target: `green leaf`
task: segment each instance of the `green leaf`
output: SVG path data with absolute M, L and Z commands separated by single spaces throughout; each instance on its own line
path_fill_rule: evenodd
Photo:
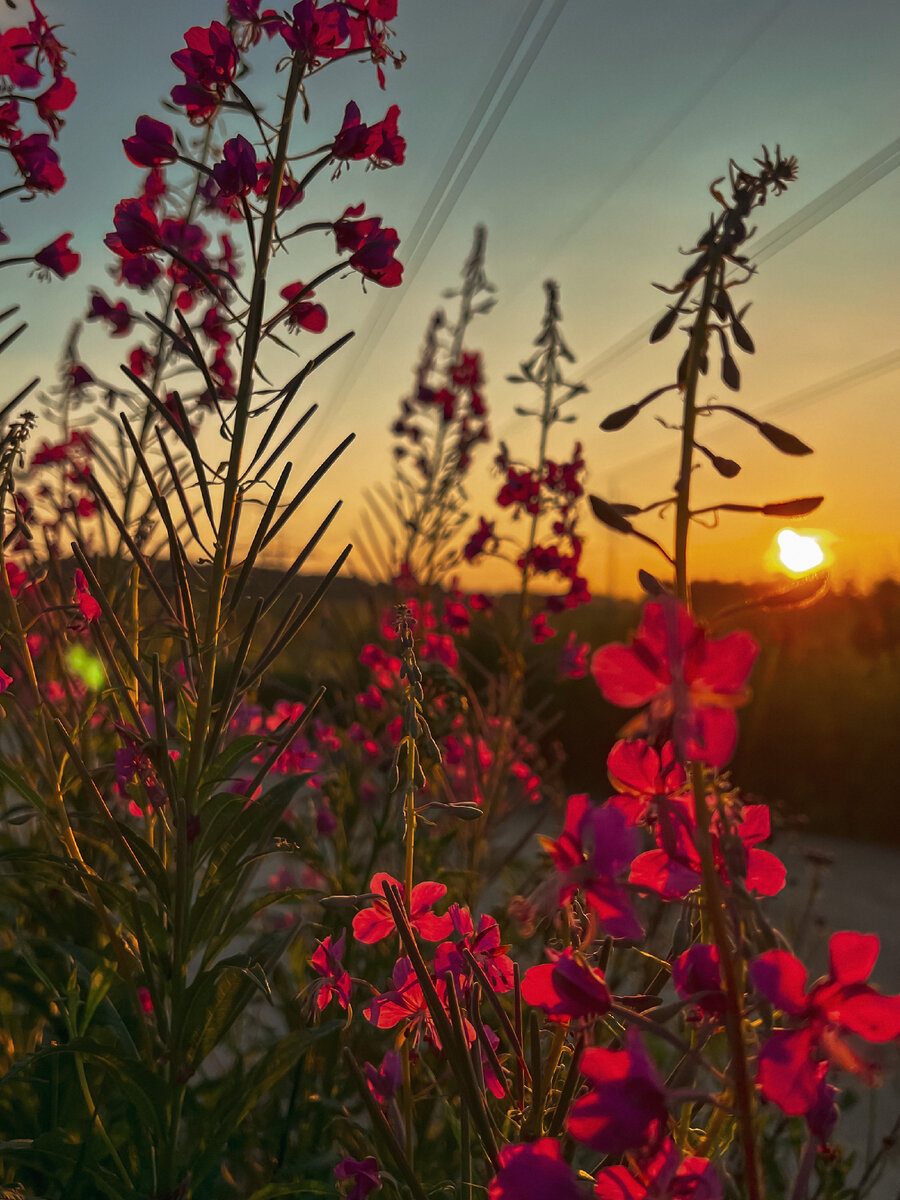
M 39 795 L 6 760 L 4 757 L 0 756 L 0 779 L 11 787 L 25 800 L 46 817 L 50 818 L 50 810 Z

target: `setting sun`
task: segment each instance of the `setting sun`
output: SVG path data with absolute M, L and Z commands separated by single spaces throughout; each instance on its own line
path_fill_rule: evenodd
M 801 535 L 790 529 L 783 529 L 777 535 L 778 557 L 781 568 L 793 575 L 804 575 L 824 565 L 826 556 L 818 537 L 809 534 Z

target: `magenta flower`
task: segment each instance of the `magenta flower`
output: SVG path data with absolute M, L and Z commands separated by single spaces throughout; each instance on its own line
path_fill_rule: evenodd
M 722 989 L 718 948 L 713 945 L 697 943 L 672 962 L 672 981 L 679 998 L 683 1000 L 694 999 L 697 1009 L 701 1014 L 722 1021 L 726 1006 L 726 996 Z
M 591 967 L 581 952 L 570 946 L 559 952 L 547 949 L 552 963 L 535 965 L 526 972 L 521 985 L 522 996 L 529 1005 L 543 1009 L 551 1021 L 565 1021 L 572 1019 L 591 1021 L 607 1013 L 612 1006 L 612 998 L 602 972 Z
M 226 142 L 223 148 L 223 160 L 212 167 L 212 176 L 222 196 L 226 197 L 245 196 L 254 188 L 258 180 L 258 173 L 255 150 L 250 142 L 239 134 Z
M 116 206 L 114 216 L 115 234 L 106 234 L 105 243 L 113 252 L 123 257 L 128 254 L 133 255 L 142 255 L 159 248 L 161 243 L 160 228 L 155 211 L 142 197 L 121 200 Z
M 368 1062 L 364 1063 L 364 1071 L 370 1091 L 380 1105 L 387 1106 L 399 1090 L 402 1083 L 402 1062 L 401 1055 L 395 1051 L 387 1051 L 380 1067 L 376 1068 Z
M 635 825 L 655 820 L 661 807 L 668 798 L 684 794 L 687 786 L 684 767 L 676 760 L 674 744 L 667 741 L 659 751 L 641 738 L 633 741 L 621 740 L 615 743 L 607 758 L 607 766 L 609 777 L 618 794 L 608 802 L 624 812 L 630 824 Z
M 417 1044 L 423 1033 L 431 1044 L 440 1049 L 441 1043 L 419 979 L 408 958 L 402 957 L 395 964 L 392 974 L 392 988 L 372 998 L 364 1007 L 363 1012 L 367 1019 L 378 1028 L 392 1028 L 404 1021 L 402 1037 L 410 1039 L 413 1046 Z M 446 982 L 439 978 L 434 982 L 435 990 L 442 1005 L 446 1009 Z M 476 1036 L 474 1028 L 465 1016 L 463 1022 L 464 1033 L 469 1044 L 473 1043 Z
M 171 93 L 174 104 L 185 108 L 192 123 L 206 124 L 219 108 L 234 77 L 239 63 L 239 51 L 227 27 L 215 20 L 208 28 L 192 27 L 183 35 L 187 48 L 171 55 L 174 65 L 185 74 L 185 84 L 176 86 Z
M 83 571 L 79 568 L 75 573 L 75 598 L 82 616 L 88 622 L 96 621 L 102 615 L 102 610 L 97 600 L 91 595 L 87 581 Z
M 587 903 L 597 916 L 606 933 L 615 938 L 636 940 L 642 936 L 643 931 L 626 891 L 616 880 L 631 864 L 637 848 L 636 832 L 629 827 L 623 814 L 615 808 L 592 805 L 585 794 L 569 797 L 563 833 L 557 842 L 542 838 L 543 848 L 550 854 L 559 875 L 559 904 L 565 903 L 579 888 L 583 890 Z
M 615 1051 L 591 1046 L 584 1052 L 579 1065 L 581 1073 L 593 1089 L 574 1103 L 567 1121 L 567 1128 L 574 1138 L 600 1153 L 617 1155 L 657 1145 L 664 1134 L 667 1120 L 665 1087 L 636 1033 L 629 1031 L 625 1049 Z
M 334 1167 L 334 1175 L 339 1181 L 352 1180 L 355 1184 L 350 1191 L 344 1194 L 344 1200 L 364 1200 L 372 1192 L 381 1189 L 381 1182 L 376 1160 L 373 1156 L 362 1160 L 356 1160 L 348 1156 Z
M 872 971 L 880 949 L 879 937 L 848 931 L 834 933 L 829 942 L 830 973 L 806 991 L 806 967 L 790 953 L 778 950 L 765 952 L 750 964 L 749 973 L 755 988 L 776 1008 L 793 1021 L 790 1029 L 776 1029 L 760 1051 L 757 1081 L 764 1096 L 790 1115 L 808 1114 L 821 1099 L 819 1065 L 823 1060 L 872 1082 L 874 1072 L 847 1040 L 848 1034 L 872 1043 L 884 1043 L 900 1037 L 900 995 L 887 997 L 865 982 Z
M 452 973 L 460 990 L 466 989 L 471 981 L 471 970 L 462 952 L 467 948 L 481 967 L 495 992 L 502 993 L 512 990 L 514 983 L 514 968 L 512 960 L 507 953 L 509 946 L 502 943 L 499 926 L 495 918 L 485 913 L 481 914 L 476 932 L 468 909 L 452 904 L 448 913 L 455 932 L 460 936 L 458 942 L 446 941 L 436 948 L 434 960 L 434 971 L 442 979 L 447 971 Z
M 635 1175 L 627 1166 L 621 1165 L 601 1169 L 596 1175 L 595 1194 L 600 1200 L 722 1200 L 722 1183 L 709 1159 L 693 1156 L 683 1156 L 671 1139 L 667 1139 L 659 1151 L 649 1162 L 635 1165 Z
M 348 1009 L 350 996 L 351 982 L 349 974 L 343 967 L 342 960 L 345 947 L 346 931 L 343 931 L 335 943 L 329 935 L 321 940 L 310 959 L 310 964 L 322 979 L 316 983 L 316 1003 L 319 1011 L 323 1011 L 332 999 L 336 999 L 343 1009 Z
M 350 265 L 366 277 L 384 287 L 398 286 L 402 279 L 403 265 L 392 257 L 400 242 L 395 229 L 382 227 L 381 218 L 372 217 L 361 220 L 352 219 L 360 216 L 364 210 L 364 205 L 348 207 L 340 219 L 333 225 L 338 253 L 351 250 Z
M 57 75 L 52 85 L 35 98 L 35 105 L 38 117 L 51 129 L 53 137 L 58 136 L 59 131 L 65 122 L 60 118 L 59 113 L 69 108 L 75 100 L 77 93 L 76 86 L 72 80 L 62 75 Z
M 414 886 L 411 897 L 410 922 L 414 930 L 424 939 L 430 941 L 440 941 L 448 936 L 452 928 L 452 921 L 450 915 L 438 916 L 431 911 L 433 905 L 446 894 L 446 886 L 436 882 L 425 881 Z M 356 939 L 366 944 L 373 944 L 390 935 L 394 930 L 394 920 L 386 900 L 376 898 L 372 906 L 357 913 L 353 920 L 353 932 Z M 383 898 L 385 891 L 385 885 L 390 883 L 398 887 L 402 898 L 404 891 L 403 885 L 387 873 L 380 872 L 372 877 L 369 887 L 369 891 Z
M 52 272 L 62 279 L 78 270 L 81 260 L 80 255 L 69 248 L 73 233 L 66 233 L 61 235 L 52 243 L 37 252 L 34 256 L 35 263 L 46 272 Z
M 175 162 L 178 156 L 173 141 L 173 131 L 171 126 L 146 115 L 137 118 L 135 135 L 122 141 L 125 152 L 130 161 L 136 165 L 148 168 Z
M 119 301 L 113 305 L 107 299 L 97 288 L 91 288 L 91 308 L 86 317 L 87 321 L 96 320 L 104 320 L 111 326 L 112 336 L 124 336 L 131 332 L 133 325 L 133 316 L 125 302 Z
M 6 691 L 13 682 L 13 678 L 0 667 L 0 694 Z
M 34 65 L 27 61 L 35 47 L 36 43 L 29 29 L 24 27 L 12 27 L 0 36 L 0 76 L 6 77 L 14 88 L 32 89 L 40 85 L 42 78 L 40 70 Z
M 578 642 L 575 631 L 571 631 L 561 654 L 557 670 L 561 677 L 571 679 L 581 679 L 587 675 L 590 652 L 590 644 L 586 642 Z
M 50 134 L 33 134 L 10 145 L 10 151 L 18 169 L 23 176 L 25 187 L 34 192 L 55 193 L 63 187 L 66 181 L 66 177 L 59 165 L 58 155 L 50 146 Z
M 295 331 L 301 329 L 316 333 L 322 332 L 327 326 L 327 313 L 323 305 L 313 302 L 314 291 L 301 282 L 297 281 L 280 290 L 280 295 L 288 302 L 287 324 L 288 328 Z
M 670 599 L 646 604 L 639 629 L 631 645 L 612 644 L 595 651 L 590 668 L 606 700 L 625 707 L 649 705 L 649 714 L 640 720 L 641 728 L 648 724 L 657 730 L 670 727 L 680 757 L 700 760 L 714 767 L 724 766 L 733 753 L 737 737 L 737 721 L 733 710 L 746 700 L 745 686 L 759 647 L 749 635 L 740 631 L 719 639 L 710 639 L 687 611 Z
M 668 900 L 681 899 L 702 885 L 702 866 L 696 843 L 696 829 L 692 799 L 671 798 L 660 813 L 655 828 L 658 849 L 638 855 L 632 865 L 629 881 L 634 886 L 651 891 Z M 785 865 L 773 854 L 756 846 L 770 835 L 770 814 L 766 805 L 745 805 L 741 809 L 727 812 L 728 828 L 723 832 L 720 814 L 713 815 L 711 833 L 714 861 L 722 880 L 728 884 L 732 876 L 739 877 L 748 891 L 765 896 L 775 895 L 783 889 L 786 879 Z
M 488 1200 L 575 1200 L 579 1200 L 582 1195 L 575 1172 L 563 1159 L 560 1143 L 555 1138 L 544 1137 L 535 1142 L 504 1146 L 500 1152 L 498 1172 L 488 1186 Z

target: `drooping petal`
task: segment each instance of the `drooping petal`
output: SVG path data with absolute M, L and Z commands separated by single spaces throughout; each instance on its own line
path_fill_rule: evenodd
M 807 971 L 802 962 L 790 953 L 780 950 L 772 950 L 760 955 L 749 964 L 749 974 L 754 987 L 767 998 L 774 1007 L 790 1015 L 799 1016 L 809 1007 L 806 993 Z
M 759 1053 L 757 1081 L 764 1097 L 774 1102 L 787 1114 L 793 1116 L 805 1114 L 814 1108 L 819 1098 L 819 1076 L 817 1064 L 812 1057 L 814 1034 L 809 1028 L 797 1030 L 775 1030 Z
M 835 981 L 845 985 L 864 982 L 869 978 L 877 960 L 880 948 L 880 938 L 873 934 L 866 935 L 853 931 L 840 931 L 833 934 L 829 942 L 829 953 L 831 976 Z

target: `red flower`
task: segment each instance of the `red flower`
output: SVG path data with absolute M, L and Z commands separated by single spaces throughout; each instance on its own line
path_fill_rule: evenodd
M 66 178 L 59 165 L 59 158 L 54 150 L 50 148 L 50 134 L 33 134 L 28 137 L 18 141 L 9 148 L 18 169 L 23 176 L 25 186 L 30 190 L 36 192 L 55 193 L 65 185 Z
M 563 1159 L 561 1145 L 557 1139 L 546 1137 L 535 1142 L 504 1146 L 499 1155 L 499 1171 L 488 1186 L 488 1200 L 580 1200 L 581 1192 L 575 1172 Z
M 696 845 L 693 799 L 671 799 L 655 824 L 658 849 L 639 854 L 633 863 L 629 880 L 632 885 L 655 892 L 666 900 L 680 899 L 701 886 L 702 866 Z M 727 812 L 728 826 L 724 833 L 718 812 L 712 819 L 711 830 L 714 859 L 721 878 L 727 883 L 733 875 L 740 878 L 747 890 L 763 896 L 775 895 L 784 888 L 786 876 L 785 867 L 774 854 L 755 847 L 770 835 L 770 815 L 766 805 L 746 805 L 738 811 Z
M 436 882 L 425 881 L 414 886 L 411 897 L 410 922 L 414 930 L 424 939 L 430 941 L 439 941 L 448 936 L 452 928 L 452 922 L 449 915 L 439 917 L 431 911 L 433 905 L 446 894 L 446 886 Z M 361 910 L 353 919 L 353 932 L 357 940 L 366 944 L 372 944 L 390 935 L 394 929 L 394 921 L 385 899 L 376 899 L 371 907 Z M 371 880 L 369 890 L 377 896 L 384 896 L 386 884 L 391 883 L 398 887 L 402 896 L 404 892 L 403 886 L 388 873 L 376 873 Z
M 722 1183 L 709 1159 L 689 1155 L 684 1157 L 672 1141 L 667 1139 L 659 1151 L 649 1162 L 634 1165 L 635 1175 L 624 1164 L 602 1169 L 596 1174 L 595 1195 L 602 1200 L 698 1200 L 722 1200 Z
M 126 304 L 122 300 L 112 305 L 100 291 L 92 288 L 91 293 L 91 309 L 86 319 L 90 321 L 98 319 L 106 320 L 112 328 L 112 336 L 125 336 L 131 331 L 133 324 L 133 317 Z
M 535 965 L 526 972 L 521 985 L 522 995 L 529 1005 L 543 1009 L 552 1021 L 565 1021 L 571 1019 L 593 1020 L 611 1010 L 612 998 L 602 972 L 591 967 L 581 952 L 569 946 L 560 953 L 548 949 L 552 963 Z
M 344 1200 L 364 1200 L 372 1192 L 381 1189 L 381 1182 L 375 1157 L 368 1157 L 364 1160 L 356 1160 L 348 1156 L 335 1166 L 334 1171 L 335 1177 L 339 1180 L 354 1180 L 354 1188 L 344 1196 Z
M 616 881 L 632 862 L 637 846 L 636 836 L 618 809 L 590 804 L 588 796 L 581 794 L 569 797 L 563 833 L 557 843 L 542 838 L 543 848 L 550 854 L 559 875 L 559 903 L 563 903 L 580 888 L 606 931 L 612 937 L 633 940 L 639 938 L 643 932 L 626 892 Z
M 177 161 L 177 152 L 173 143 L 173 132 L 170 126 L 147 115 L 137 118 L 135 135 L 122 141 L 125 152 L 130 161 L 136 165 L 146 167 L 153 167 Z
M 494 531 L 494 522 L 488 522 L 480 516 L 478 529 L 470 537 L 463 551 L 463 555 L 466 561 L 472 562 L 485 552 L 489 542 L 493 543 L 492 549 L 496 549 L 497 541 Z
M 36 111 L 40 119 L 51 128 L 53 136 L 57 136 L 64 122 L 57 114 L 68 109 L 75 100 L 77 92 L 76 86 L 72 80 L 62 75 L 57 75 L 52 85 L 42 93 L 35 98 Z
M 77 270 L 80 264 L 81 259 L 79 254 L 69 249 L 69 244 L 73 236 L 72 232 L 61 235 L 52 243 L 37 252 L 34 256 L 35 263 L 46 272 L 54 272 L 59 278 L 64 278 Z
M 366 277 L 385 287 L 398 286 L 402 279 L 403 265 L 393 258 L 393 254 L 399 244 L 399 237 L 393 228 L 382 228 L 381 218 L 373 217 L 362 220 L 350 219 L 360 216 L 364 210 L 364 205 L 348 207 L 342 216 L 333 226 L 338 253 L 351 249 L 350 265 Z
M 116 205 L 114 216 L 115 234 L 106 234 L 105 243 L 113 252 L 123 257 L 130 255 L 142 255 L 159 248 L 161 243 L 160 226 L 153 208 L 142 198 L 124 199 Z
M 83 571 L 79 568 L 75 573 L 75 598 L 82 616 L 87 622 L 93 622 L 101 616 L 102 610 L 97 600 L 91 595 L 87 581 Z
M 323 1011 L 332 999 L 336 999 L 342 1008 L 347 1010 L 349 1005 L 351 982 L 349 974 L 343 967 L 342 961 L 345 945 L 346 931 L 343 931 L 336 942 L 332 943 L 331 937 L 327 936 L 319 942 L 317 947 L 310 959 L 310 964 L 322 978 L 316 985 L 316 1003 L 319 1011 Z
M 392 105 L 383 120 L 372 126 L 368 126 L 362 122 L 359 107 L 351 100 L 346 107 L 342 126 L 332 145 L 332 157 L 342 161 L 369 159 L 375 167 L 385 167 L 404 162 L 406 143 L 397 133 L 397 122 L 400 110 L 397 105 Z
M 714 767 L 723 766 L 732 756 L 737 736 L 737 722 L 733 710 L 747 699 L 744 688 L 759 647 L 749 635 L 740 631 L 719 639 L 708 639 L 702 627 L 696 624 L 690 614 L 672 600 L 648 603 L 631 647 L 615 643 L 595 651 L 590 668 L 606 700 L 629 708 L 650 703 L 649 723 L 657 728 L 672 723 L 675 744 L 682 757 L 698 759 Z
M 327 312 L 321 304 L 311 302 L 315 292 L 299 281 L 288 285 L 279 293 L 288 303 L 287 325 L 289 329 L 296 330 L 303 329 L 316 333 L 322 332 L 327 327 Z
M 660 752 L 642 739 L 617 741 L 606 759 L 610 780 L 619 793 L 608 802 L 624 812 L 630 824 L 635 825 L 655 820 L 659 804 L 674 796 L 686 794 L 686 776 L 684 768 L 675 758 L 675 749 L 672 742 L 666 742 Z
M 301 0 L 293 8 L 291 25 L 284 24 L 281 31 L 285 41 L 292 50 L 300 52 L 312 66 L 318 58 L 340 58 L 348 51 L 341 48 L 353 32 L 355 19 L 343 4 L 329 2 L 319 9 L 315 0 Z
M 466 990 L 471 981 L 471 970 L 462 953 L 467 948 L 482 968 L 495 992 L 502 993 L 510 991 L 514 985 L 514 965 L 507 953 L 509 946 L 502 944 L 498 922 L 488 914 L 481 914 L 476 933 L 469 910 L 453 903 L 448 913 L 457 934 L 461 935 L 458 942 L 444 942 L 435 950 L 434 969 L 437 976 L 442 979 L 448 971 L 452 973 L 460 990 Z
M 695 999 L 697 1011 L 704 1015 L 721 1021 L 724 1016 L 726 1005 L 726 997 L 721 985 L 720 964 L 718 949 L 713 945 L 698 943 L 687 950 L 672 963 L 672 981 L 680 1000 Z
M 14 27 L 7 30 L 5 34 L 0 34 L 0 76 L 7 77 L 14 88 L 33 89 L 41 83 L 42 77 L 39 69 L 26 61 L 36 44 L 30 30 L 24 27 Z
M 234 19 L 245 26 L 240 41 L 241 48 L 246 49 L 258 43 L 264 31 L 270 39 L 283 30 L 283 22 L 274 9 L 266 9 L 260 15 L 259 10 L 260 0 L 228 0 L 228 11 Z
M 367 1019 L 378 1028 L 393 1028 L 402 1021 L 407 1022 L 403 1036 L 411 1039 L 414 1046 L 423 1033 L 435 1047 L 440 1048 L 440 1041 L 419 980 L 408 958 L 402 957 L 396 962 L 392 974 L 393 988 L 376 996 L 365 1005 L 363 1012 Z M 435 984 L 436 993 L 444 1005 L 446 996 L 446 984 L 439 978 Z M 464 1017 L 464 1027 L 467 1039 L 471 1043 L 475 1038 L 475 1028 Z
M 558 672 L 561 677 L 572 679 L 580 679 L 586 676 L 588 671 L 588 660 L 590 653 L 590 646 L 588 642 L 579 643 L 573 630 L 569 635 L 558 664 Z
M 185 74 L 185 84 L 176 86 L 171 93 L 174 103 L 185 108 L 192 123 L 206 124 L 219 108 L 235 75 L 240 58 L 238 49 L 227 27 L 215 20 L 208 28 L 192 27 L 183 35 L 187 48 L 171 55 L 173 64 Z
M 541 612 L 534 616 L 531 621 L 531 633 L 532 639 L 536 644 L 540 644 L 556 636 L 556 631 L 547 621 L 546 615 Z
M 212 167 L 212 177 L 219 189 L 220 194 L 225 197 L 246 196 L 256 185 L 259 173 L 257 167 L 255 150 L 250 142 L 240 134 L 226 142 L 223 148 L 223 160 Z
M 581 1073 L 593 1089 L 574 1103 L 567 1121 L 568 1130 L 574 1138 L 600 1153 L 617 1155 L 658 1144 L 664 1134 L 667 1118 L 665 1087 L 636 1033 L 628 1031 L 625 1049 L 613 1050 L 591 1047 L 584 1052 L 578 1066 Z
M 757 1081 L 764 1096 L 790 1115 L 809 1113 L 820 1099 L 820 1063 L 824 1060 L 873 1082 L 873 1072 L 846 1040 L 848 1034 L 876 1044 L 900 1038 L 900 996 L 885 996 L 866 983 L 881 948 L 878 936 L 846 931 L 833 934 L 829 942 L 830 973 L 806 991 L 806 969 L 797 957 L 779 950 L 765 952 L 750 964 L 749 973 L 755 988 L 795 1023 L 791 1029 L 776 1029 L 760 1051 Z

